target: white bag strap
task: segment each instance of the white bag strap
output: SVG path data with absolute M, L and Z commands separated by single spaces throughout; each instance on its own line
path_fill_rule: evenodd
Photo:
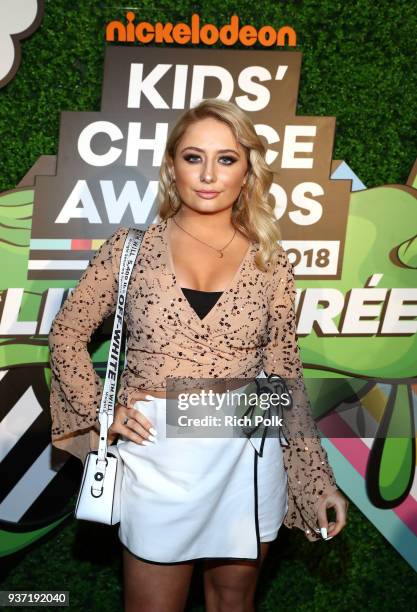
M 104 475 L 107 453 L 107 440 L 108 430 L 114 419 L 114 411 L 122 335 L 124 312 L 129 281 L 142 241 L 145 232 L 136 228 L 130 228 L 126 238 L 121 258 L 119 273 L 119 284 L 113 328 L 105 379 L 98 418 L 100 423 L 100 439 L 99 443 L 97 463 L 103 462 L 101 467 Z

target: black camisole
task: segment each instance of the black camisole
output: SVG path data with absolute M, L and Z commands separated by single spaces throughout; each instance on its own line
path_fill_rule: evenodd
M 222 291 L 213 292 L 203 291 L 187 288 L 182 287 L 181 289 L 191 306 L 196 312 L 200 319 L 203 319 L 214 306 L 222 294 Z

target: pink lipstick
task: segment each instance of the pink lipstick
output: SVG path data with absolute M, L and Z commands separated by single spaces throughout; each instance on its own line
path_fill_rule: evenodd
M 202 198 L 207 199 L 212 199 L 216 197 L 219 193 L 220 192 L 214 191 L 196 191 L 197 195 L 198 195 Z

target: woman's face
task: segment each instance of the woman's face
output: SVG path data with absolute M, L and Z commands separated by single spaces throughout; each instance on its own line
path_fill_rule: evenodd
M 238 197 L 243 184 L 247 176 L 248 165 L 245 150 L 236 140 L 228 125 L 214 118 L 208 117 L 192 124 L 187 129 L 177 144 L 175 156 L 173 163 L 173 174 L 178 193 L 183 203 L 198 212 L 217 212 L 231 207 Z

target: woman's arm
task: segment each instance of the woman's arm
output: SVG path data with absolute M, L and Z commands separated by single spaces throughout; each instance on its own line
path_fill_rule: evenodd
M 283 430 L 290 444 L 290 457 L 296 457 L 296 482 L 300 483 L 299 488 L 310 500 L 314 499 L 314 515 L 325 495 L 337 490 L 336 480 L 328 459 L 327 453 L 321 444 L 320 434 L 314 420 L 303 376 L 303 370 L 297 338 L 295 305 L 296 291 L 293 268 L 284 249 L 280 247 L 279 257 L 272 273 L 272 281 L 266 344 L 263 353 L 263 369 L 266 374 L 277 374 L 285 380 L 293 400 L 291 409 L 283 408 Z
M 52 423 L 51 437 L 54 445 L 75 455 L 83 461 L 86 454 L 98 438 L 97 434 L 92 427 L 95 423 L 101 399 L 103 385 L 93 366 L 87 347 L 93 333 L 106 318 L 115 310 L 118 288 L 118 273 L 122 251 L 128 228 L 119 228 L 101 246 L 92 258 L 74 290 L 70 293 L 53 321 L 48 339 L 50 350 L 51 384 L 50 404 Z

